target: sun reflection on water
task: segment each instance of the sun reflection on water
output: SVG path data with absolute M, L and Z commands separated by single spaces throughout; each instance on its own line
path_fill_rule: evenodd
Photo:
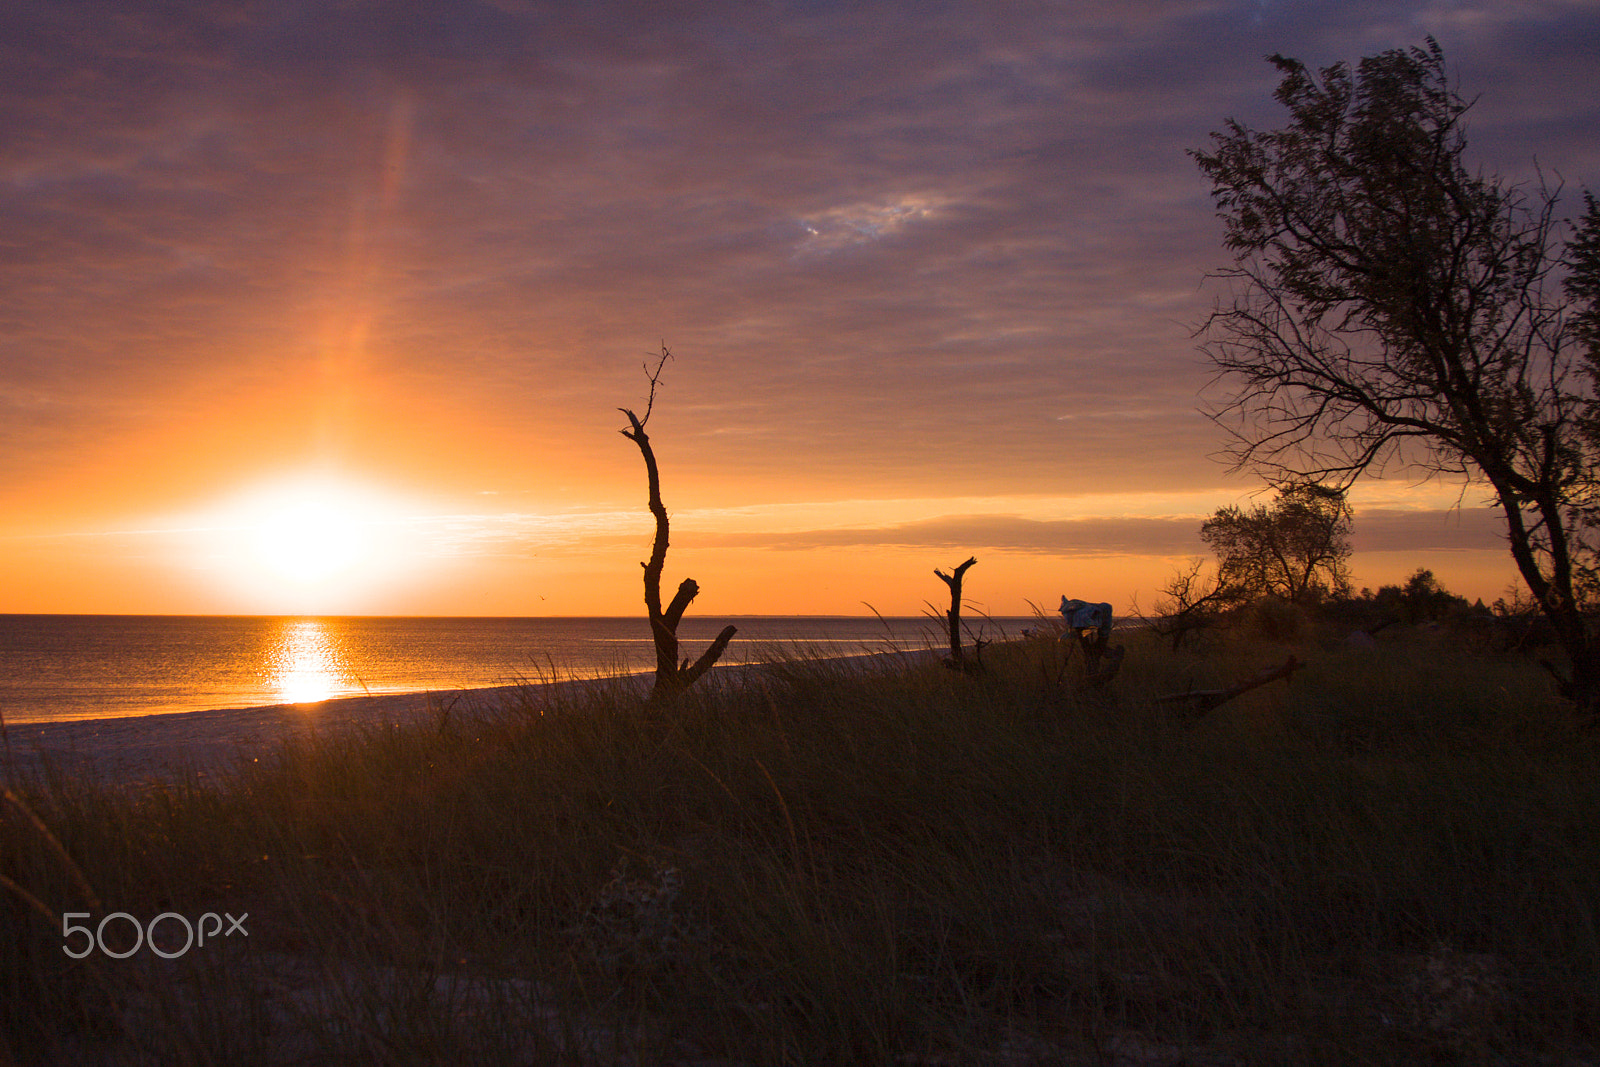
M 318 702 L 350 690 L 353 684 L 344 668 L 337 638 L 329 626 L 318 620 L 294 620 L 286 623 L 267 656 L 268 683 L 278 696 L 281 703 L 296 704 Z

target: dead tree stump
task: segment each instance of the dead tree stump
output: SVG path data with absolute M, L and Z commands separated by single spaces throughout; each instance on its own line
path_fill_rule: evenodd
M 954 569 L 952 576 L 937 569 L 933 572 L 950 587 L 951 605 L 946 614 L 950 655 L 942 660 L 946 667 L 966 673 L 974 673 L 981 670 L 981 642 L 975 643 L 975 657 L 971 660 L 966 659 L 962 646 L 960 628 L 960 612 L 962 599 L 961 588 L 965 572 L 977 563 L 974 556 Z

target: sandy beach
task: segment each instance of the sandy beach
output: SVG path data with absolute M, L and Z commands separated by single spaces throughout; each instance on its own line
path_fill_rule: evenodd
M 183 776 L 216 777 L 274 752 L 283 742 L 299 737 L 329 735 L 355 728 L 426 721 L 444 712 L 492 716 L 519 702 L 534 701 L 566 688 L 619 684 L 636 687 L 641 698 L 647 693 L 652 676 L 646 673 L 617 678 L 563 681 L 473 689 L 347 697 L 313 703 L 218 709 L 190 712 L 4 725 L 0 764 L 16 774 L 33 775 L 49 767 L 109 784 L 122 785 Z M 828 662 L 855 667 L 884 669 L 933 657 L 933 652 L 921 651 L 839 657 Z M 759 665 L 715 667 L 699 684 L 723 684 L 762 669 Z
M 359 728 L 428 720 L 446 710 L 492 716 L 516 701 L 556 686 L 580 686 L 594 682 L 570 681 L 521 686 L 339 698 L 313 703 L 218 709 L 192 712 L 7 725 L 0 759 L 16 771 L 28 775 L 49 766 L 111 784 L 127 784 L 194 773 L 205 778 L 218 775 L 271 753 L 286 740 Z M 641 677 L 607 680 L 637 685 L 643 694 L 648 679 Z

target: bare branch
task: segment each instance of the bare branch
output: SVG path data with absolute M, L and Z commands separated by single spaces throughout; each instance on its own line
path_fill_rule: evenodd
M 653 406 L 657 389 L 665 364 L 672 356 L 664 341 L 661 345 L 659 358 L 653 371 L 647 362 L 644 366 L 650 385 L 647 400 L 646 411 L 643 419 L 638 421 L 638 429 L 642 430 L 643 426 L 648 422 Z

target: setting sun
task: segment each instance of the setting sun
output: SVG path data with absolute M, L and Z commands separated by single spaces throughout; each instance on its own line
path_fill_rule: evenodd
M 291 475 L 237 492 L 202 515 L 203 552 L 217 570 L 219 582 L 248 597 L 250 602 L 272 612 L 347 611 L 359 604 L 360 595 L 372 588 L 391 584 L 421 569 L 414 532 L 418 506 L 382 489 L 345 476 L 318 472 Z
M 373 530 L 329 487 L 313 486 L 303 490 L 288 489 L 280 500 L 270 502 L 250 531 L 250 549 L 258 561 L 277 576 L 301 584 L 320 584 L 348 569 L 373 542 Z

